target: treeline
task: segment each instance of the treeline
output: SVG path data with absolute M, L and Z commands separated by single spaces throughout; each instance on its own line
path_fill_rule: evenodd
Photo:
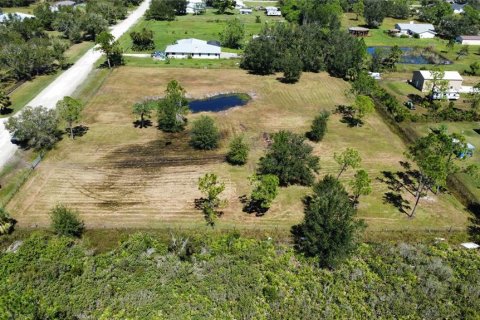
M 28 6 L 36 2 L 36 0 L 0 0 L 0 7 L 17 7 Z
M 442 242 L 435 244 L 363 244 L 350 259 L 335 270 L 319 269 L 316 260 L 296 253 L 291 247 L 275 244 L 273 240 L 252 240 L 233 234 L 218 236 L 195 236 L 175 235 L 167 242 L 145 234 L 133 235 L 110 252 L 98 254 L 85 241 L 36 233 L 8 252 L 0 251 L 0 319 L 163 319 L 167 318 L 254 319 L 258 318 L 277 319 L 475 319 L 480 312 L 480 297 L 477 292 L 480 281 L 480 257 L 477 252 L 460 249 Z
M 152 0 L 150 7 L 147 11 L 145 16 L 147 20 L 151 20 L 170 21 L 174 20 L 176 15 L 185 15 L 186 13 L 188 1 L 186 0 Z
M 326 70 L 335 77 L 352 77 L 361 70 L 366 53 L 366 47 L 363 40 L 353 37 L 343 31 L 335 23 L 330 30 L 318 23 L 314 23 L 299 26 L 287 24 L 277 24 L 272 27 L 265 27 L 259 37 L 250 41 L 245 49 L 241 67 L 257 74 L 270 74 L 276 72 L 285 72 L 285 80 L 292 82 L 298 80 L 302 71 L 317 72 Z

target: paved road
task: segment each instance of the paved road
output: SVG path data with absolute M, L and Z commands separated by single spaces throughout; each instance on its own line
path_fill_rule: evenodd
M 65 96 L 71 95 L 86 79 L 97 61 L 103 55 L 98 51 L 92 49 L 87 52 L 71 67 L 60 75 L 31 101 L 26 105 L 33 106 L 43 106 L 49 108 L 54 108 L 57 102 Z M 146 0 L 124 20 L 111 28 L 111 32 L 117 39 L 126 32 L 142 17 L 149 6 L 151 0 Z M 17 149 L 17 146 L 11 143 L 11 136 L 4 126 L 5 119 L 0 119 L 0 169 L 13 156 Z

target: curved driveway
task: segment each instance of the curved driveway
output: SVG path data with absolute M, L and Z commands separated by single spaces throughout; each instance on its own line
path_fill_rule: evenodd
M 72 95 L 77 88 L 85 81 L 97 61 L 102 55 L 100 52 L 93 49 L 90 49 L 72 66 L 60 75 L 31 101 L 26 105 L 33 106 L 43 106 L 49 108 L 54 108 L 57 102 L 65 96 Z M 127 18 L 111 28 L 112 35 L 117 39 L 131 28 L 144 14 L 148 8 L 151 0 L 146 0 L 137 8 Z M 0 168 L 7 163 L 17 150 L 17 146 L 11 143 L 11 134 L 5 129 L 4 124 L 8 118 L 0 119 Z

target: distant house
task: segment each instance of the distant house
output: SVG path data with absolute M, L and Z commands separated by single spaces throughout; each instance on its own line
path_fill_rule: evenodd
M 473 35 L 473 36 L 466 35 L 462 35 L 457 37 L 457 42 L 458 42 L 463 45 L 480 45 L 480 36 L 476 35 L 478 36 Z
M 3 23 L 9 20 L 13 19 L 17 19 L 23 21 L 24 19 L 28 19 L 35 18 L 35 16 L 33 15 L 17 12 L 13 13 L 8 13 L 0 14 L 0 23 Z
M 435 27 L 431 24 L 420 24 L 414 23 L 413 21 L 409 23 L 399 23 L 395 25 L 395 29 L 399 30 L 398 35 L 402 35 L 417 36 L 420 38 L 434 38 L 436 34 L 435 29 Z
M 276 7 L 265 7 L 266 15 L 269 16 L 282 16 L 282 14 L 280 10 Z
M 431 80 L 433 80 L 432 72 L 425 70 L 421 70 L 419 71 L 414 71 L 413 76 L 411 82 L 415 87 L 423 92 L 427 92 L 431 90 L 432 87 Z M 456 71 L 445 71 L 443 80 L 448 80 L 448 93 L 452 93 L 458 94 L 462 88 L 463 79 L 461 75 Z
M 249 15 L 253 13 L 253 10 L 248 8 L 241 8 L 240 10 L 239 8 L 240 14 L 242 14 Z
M 168 58 L 182 59 L 191 57 L 197 59 L 219 59 L 221 54 L 221 47 L 219 46 L 210 44 L 206 41 L 190 38 L 192 39 L 184 39 L 178 40 L 175 44 L 167 46 L 165 53 Z
M 238 0 L 236 1 L 235 2 L 235 9 L 241 9 L 246 7 L 243 1 L 239 0 Z
M 368 28 L 358 27 L 350 27 L 349 29 L 349 33 L 354 36 L 357 37 L 364 37 L 368 36 L 369 30 Z
M 59 11 L 60 7 L 64 6 L 66 7 L 70 6 L 72 7 L 76 5 L 76 2 L 74 1 L 67 0 L 65 1 L 61 1 L 55 2 L 51 7 L 50 5 L 50 10 L 53 12 Z
M 204 0 L 189 0 L 187 4 L 186 11 L 187 14 L 199 14 L 205 12 L 206 8 L 206 1 Z

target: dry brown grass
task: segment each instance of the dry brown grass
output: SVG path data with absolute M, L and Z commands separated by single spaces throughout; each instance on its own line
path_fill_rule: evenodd
M 248 74 L 240 70 L 156 69 L 122 67 L 112 73 L 85 110 L 83 124 L 89 127 L 87 134 L 73 142 L 65 139 L 52 151 L 8 207 L 21 226 L 48 226 L 48 211 L 55 203 L 60 202 L 79 209 L 88 227 L 204 227 L 203 215 L 193 207 L 194 200 L 200 197 L 197 187 L 197 179 L 206 172 L 216 172 L 227 185 L 225 196 L 229 202 L 219 223 L 223 227 L 256 228 L 287 228 L 303 219 L 301 198 L 309 189 L 297 186 L 282 189 L 271 210 L 263 218 L 244 214 L 238 197 L 250 192 L 246 177 L 254 172 L 257 160 L 264 152 L 266 147 L 262 133 L 286 129 L 301 133 L 307 130 L 314 116 L 322 109 L 334 110 L 336 105 L 349 103 L 344 94 L 349 84 L 324 74 L 304 74 L 300 82 L 294 85 L 281 84 L 274 76 L 261 77 Z M 362 200 L 359 215 L 365 218 L 372 229 L 393 229 L 463 227 L 468 219 L 458 202 L 449 195 L 432 196 L 431 200 L 422 202 L 417 218 L 409 220 L 393 206 L 382 202 L 382 195 L 388 191 L 387 185 L 375 179 L 381 176 L 381 170 L 398 171 L 405 147 L 399 138 L 374 114 L 369 117 L 362 128 L 348 128 L 338 115 L 332 115 L 329 130 L 323 142 L 314 145 L 315 154 L 321 156 L 321 175 L 338 172 L 332 154 L 347 147 L 356 147 L 364 158 L 363 165 L 373 178 L 374 193 Z M 255 97 L 247 106 L 212 115 L 221 129 L 223 137 L 222 148 L 213 152 L 192 151 L 188 145 L 188 133 L 172 135 L 165 134 L 153 127 L 145 129 L 134 128 L 132 124 L 131 105 L 145 97 L 162 95 L 167 82 L 176 78 L 186 89 L 190 97 L 200 98 L 218 93 L 233 92 L 245 92 Z M 223 162 L 229 137 L 243 132 L 252 149 L 250 160 L 245 167 L 232 167 Z M 347 171 L 342 178 L 346 181 L 353 176 L 354 171 Z M 190 121 L 199 115 L 189 115 Z

